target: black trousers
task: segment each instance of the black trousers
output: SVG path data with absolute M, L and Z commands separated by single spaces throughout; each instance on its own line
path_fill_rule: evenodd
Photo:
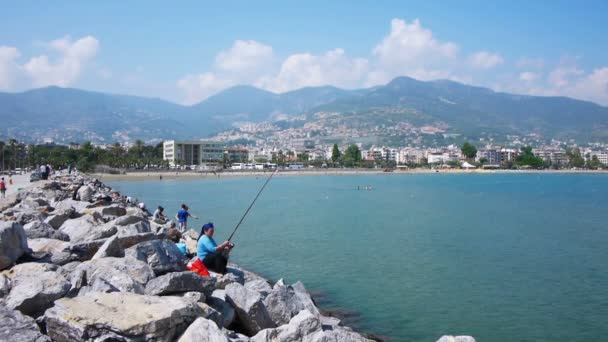
M 226 274 L 226 268 L 228 260 L 228 257 L 218 252 L 209 254 L 204 258 L 203 262 L 207 269 L 214 272 L 222 274 Z

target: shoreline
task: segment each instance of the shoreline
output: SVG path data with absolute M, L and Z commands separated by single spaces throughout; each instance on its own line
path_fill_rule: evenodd
M 482 175 L 493 174 L 604 174 L 608 175 L 608 170 L 501 170 L 485 170 L 477 169 L 473 170 L 451 169 L 422 169 L 396 170 L 389 172 L 385 172 L 380 169 L 328 169 L 324 170 L 316 169 L 311 170 L 280 170 L 274 176 L 332 176 L 355 175 L 392 175 L 447 174 L 478 174 Z M 122 180 L 142 180 L 153 179 L 160 180 L 161 175 L 163 180 L 186 179 L 208 179 L 215 178 L 265 176 L 269 175 L 273 171 L 259 171 L 250 170 L 246 171 L 199 172 L 193 171 L 178 172 L 170 171 L 142 171 L 128 172 L 124 174 L 92 173 L 91 176 L 107 181 Z

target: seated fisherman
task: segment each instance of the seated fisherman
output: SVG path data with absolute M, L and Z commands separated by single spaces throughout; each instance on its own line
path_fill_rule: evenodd
M 162 206 L 158 206 L 156 210 L 154 211 L 153 215 L 153 219 L 156 223 L 161 224 L 162 224 L 166 223 L 167 219 L 167 218 L 164 214 L 164 209 Z
M 213 238 L 214 232 L 214 228 L 213 223 L 208 223 L 203 226 L 201 234 L 197 242 L 197 256 L 204 264 L 208 269 L 214 272 L 224 274 L 226 273 L 226 267 L 228 260 L 228 255 L 234 246 L 229 241 L 225 241 L 218 246 Z
M 174 228 L 170 228 L 167 233 L 167 237 L 170 241 L 174 242 L 176 246 L 184 256 L 191 257 L 188 253 L 187 250 L 186 244 L 182 242 L 181 237 L 182 239 L 182 236 L 180 232 L 176 229 Z

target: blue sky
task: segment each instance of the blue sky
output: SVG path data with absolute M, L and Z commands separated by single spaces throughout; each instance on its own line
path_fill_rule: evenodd
M 305 86 L 333 85 L 349 89 L 382 84 L 401 74 L 424 80 L 444 78 L 510 92 L 540 95 L 564 95 L 608 104 L 608 47 L 606 43 L 608 1 L 468 1 L 450 2 L 428 1 L 239 1 L 217 3 L 196 1 L 180 1 L 179 6 L 153 1 L 106 2 L 62 1 L 45 2 L 22 1 L 3 4 L 0 13 L 0 90 L 13 92 L 43 86 L 54 85 L 162 98 L 181 103 L 194 103 L 228 87 L 238 84 L 250 84 L 279 93 Z

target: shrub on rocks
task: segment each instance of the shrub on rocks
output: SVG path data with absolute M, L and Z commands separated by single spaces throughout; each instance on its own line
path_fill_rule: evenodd
M 235 309 L 238 319 L 246 333 L 250 336 L 254 335 L 263 329 L 276 327 L 270 316 L 263 302 L 260 294 L 254 291 L 246 289 L 244 286 L 237 283 L 232 283 L 227 286 L 225 290 L 226 299 Z
M 29 251 L 26 234 L 21 224 L 10 222 L 0 221 L 0 271 L 10 266 L 20 257 L 24 254 Z
M 185 271 L 185 258 L 173 242 L 166 240 L 154 240 L 140 243 L 125 250 L 125 256 L 129 256 L 147 263 L 151 266 L 156 276 L 158 276 L 170 272 L 176 272 Z
M 73 298 L 63 298 L 55 302 L 55 306 L 45 312 L 44 319 L 49 337 L 54 341 L 63 342 L 78 340 L 119 341 L 127 340 L 140 341 L 172 341 L 178 338 L 187 328 L 191 323 L 203 314 L 202 309 L 191 301 L 176 297 L 165 297 L 147 296 L 130 293 L 92 293 L 86 296 Z

